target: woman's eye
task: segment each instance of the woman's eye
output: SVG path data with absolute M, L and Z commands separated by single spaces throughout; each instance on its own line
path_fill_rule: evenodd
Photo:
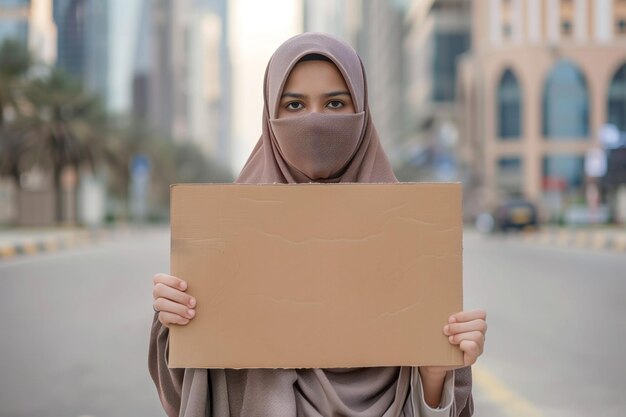
M 343 107 L 344 104 L 340 101 L 335 100 L 328 102 L 328 107 L 335 109 L 339 109 L 339 108 Z
M 301 108 L 302 104 L 303 103 L 295 102 L 291 102 L 287 104 L 286 108 L 290 110 L 298 110 Z

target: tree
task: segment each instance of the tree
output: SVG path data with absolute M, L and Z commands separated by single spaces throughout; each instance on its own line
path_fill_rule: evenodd
M 13 39 L 6 39 L 0 46 L 0 128 L 6 124 L 6 110 L 10 107 L 17 110 L 17 90 L 19 89 L 22 79 L 27 72 L 32 62 L 31 57 L 25 45 L 18 41 Z
M 73 167 L 79 176 L 83 168 L 91 168 L 93 172 L 105 167 L 109 192 L 123 202 L 127 200 L 130 179 L 129 164 L 136 154 L 146 155 L 152 162 L 152 187 L 158 208 L 165 211 L 169 200 L 169 185 L 178 182 L 232 182 L 232 174 L 216 161 L 203 155 L 197 147 L 189 142 L 176 142 L 169 138 L 158 135 L 146 127 L 120 117 L 110 117 L 104 109 L 99 97 L 86 91 L 80 82 L 60 70 L 50 69 L 41 76 L 37 76 L 30 70 L 33 62 L 25 47 L 18 42 L 8 41 L 0 46 L 0 176 L 10 176 L 15 181 L 16 187 L 20 190 L 20 175 L 37 166 L 51 175 L 56 201 L 56 220 L 63 221 L 62 174 L 65 168 Z
M 56 198 L 56 219 L 62 220 L 62 199 L 61 174 L 66 167 L 73 167 L 78 173 L 84 164 L 95 170 L 98 156 L 102 151 L 107 122 L 106 114 L 98 98 L 86 92 L 81 85 L 62 71 L 54 70 L 47 77 L 33 80 L 26 85 L 23 93 L 27 104 L 17 120 L 13 124 L 11 137 L 16 138 L 18 144 L 16 148 L 17 171 L 25 171 L 37 165 L 49 170 L 52 174 L 53 185 Z

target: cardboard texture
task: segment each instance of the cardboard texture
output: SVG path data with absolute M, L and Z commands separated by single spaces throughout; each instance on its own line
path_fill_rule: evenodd
M 326 368 L 388 366 L 462 365 L 462 351 L 448 342 L 442 330 L 450 314 L 462 311 L 462 208 L 460 183 L 336 184 L 179 184 L 171 186 L 171 274 L 188 281 L 188 293 L 197 298 L 196 317 L 186 326 L 170 325 L 168 367 L 215 368 Z

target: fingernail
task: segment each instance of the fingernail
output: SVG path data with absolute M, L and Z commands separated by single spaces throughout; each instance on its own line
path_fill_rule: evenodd
M 449 336 L 449 342 L 452 343 L 453 343 L 453 336 Z
M 195 313 L 194 310 L 189 309 L 188 312 L 189 317 L 193 317 L 194 313 Z
M 445 326 L 444 327 L 444 334 L 446 334 L 446 336 L 449 332 L 449 326 L 447 325 Z
M 455 317 L 451 316 L 448 321 L 449 323 L 453 323 L 457 321 L 456 320 Z
M 181 290 L 185 290 L 186 288 L 186 284 L 185 282 L 181 282 L 179 286 Z
M 189 306 L 192 307 L 194 307 L 196 302 L 197 301 L 193 298 L 191 298 L 189 302 Z

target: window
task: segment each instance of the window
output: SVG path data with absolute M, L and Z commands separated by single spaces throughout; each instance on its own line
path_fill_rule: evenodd
M 562 35 L 566 36 L 570 36 L 572 33 L 572 25 L 571 21 L 567 20 L 563 20 L 561 24 L 561 31 Z
M 560 5 L 560 33 L 563 38 L 570 38 L 573 34 L 573 26 L 575 18 L 575 11 L 576 7 L 572 0 L 561 0 Z
M 543 174 L 544 180 L 549 179 L 553 181 L 561 180 L 565 182 L 567 190 L 574 190 L 582 188 L 584 181 L 584 158 L 577 155 L 551 155 L 543 158 Z
M 447 102 L 454 101 L 455 97 L 456 74 L 457 64 L 457 57 L 468 50 L 469 46 L 469 34 L 465 32 L 442 33 L 434 34 L 434 41 L 433 48 L 434 54 L 432 62 L 433 87 L 432 93 L 434 101 L 439 102 Z
M 510 24 L 509 23 L 505 23 L 507 24 L 504 24 L 502 29 L 504 38 L 511 38 L 512 34 L 512 29 Z
M 568 61 L 561 61 L 554 68 L 549 75 L 544 87 L 543 98 L 543 134 L 547 140 L 564 139 L 588 139 L 589 131 L 589 100 L 586 82 L 580 70 L 572 63 Z
M 503 74 L 500 80 L 497 93 L 498 136 L 502 139 L 516 139 L 520 137 L 521 133 L 521 92 L 517 78 L 511 70 L 507 69 Z
M 498 188 L 506 194 L 511 196 L 522 195 L 523 189 L 523 183 L 522 160 L 518 157 L 503 157 L 499 159 L 498 158 L 497 181 Z
M 608 122 L 616 125 L 621 132 L 626 132 L 626 63 L 624 63 L 617 71 L 614 76 L 609 87 L 608 98 Z

